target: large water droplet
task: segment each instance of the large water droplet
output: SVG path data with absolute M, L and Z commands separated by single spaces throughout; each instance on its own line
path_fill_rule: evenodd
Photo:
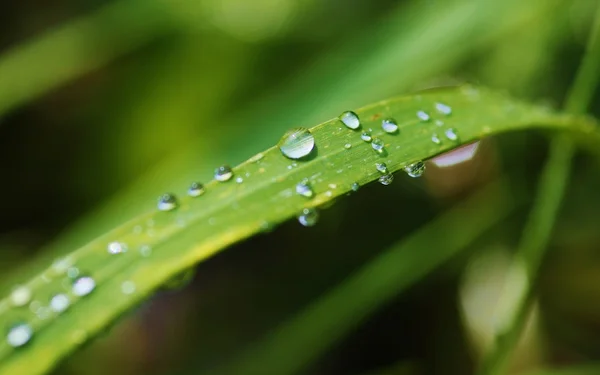
M 310 227 L 315 225 L 318 221 L 319 215 L 317 210 L 313 208 L 304 208 L 298 218 L 298 220 L 300 224 L 306 227 Z
M 127 251 L 127 247 L 125 244 L 118 242 L 114 241 L 116 242 L 111 242 L 107 247 L 107 251 L 111 254 L 119 254 L 123 253 Z
M 419 111 L 417 112 L 417 116 L 422 122 L 426 122 L 430 120 L 430 115 L 424 111 Z
M 377 138 L 373 138 L 372 142 L 371 144 L 373 149 L 379 153 L 383 152 L 385 144 L 384 143 L 381 139 Z
M 13 290 L 10 295 L 10 301 L 14 306 L 19 307 L 26 305 L 31 300 L 32 294 L 31 289 L 26 286 L 16 286 Z
M 388 172 L 387 165 L 384 163 L 376 163 L 376 169 L 380 172 L 384 174 L 387 174 Z
M 382 122 L 382 127 L 385 132 L 388 133 L 392 134 L 398 132 L 399 128 L 396 121 L 394 119 L 388 118 L 389 119 L 384 119 Z
M 215 179 L 220 182 L 224 182 L 229 180 L 232 178 L 233 174 L 232 168 L 226 165 L 223 165 L 215 169 L 214 176 Z
M 203 195 L 205 191 L 205 188 L 203 184 L 199 182 L 193 182 L 190 186 L 188 190 L 188 195 L 192 197 L 197 197 Z
M 388 174 L 381 176 L 378 180 L 381 184 L 386 186 L 391 184 L 393 182 L 394 178 L 395 177 L 391 174 Z
M 366 132 L 363 132 L 361 135 L 361 139 L 366 142 L 370 142 L 372 141 L 372 137 L 370 133 Z
M 54 312 L 59 313 L 63 312 L 64 311 L 68 308 L 70 304 L 70 300 L 66 294 L 58 294 L 54 296 L 53 296 L 50 301 L 50 307 Z
M 13 347 L 20 347 L 24 345 L 29 342 L 33 335 L 33 330 L 31 326 L 25 323 L 19 323 L 12 326 L 9 330 L 6 338 L 9 345 Z
M 404 169 L 407 174 L 411 177 L 416 178 L 422 176 L 425 170 L 425 165 L 423 162 L 419 161 L 405 167 Z
M 304 128 L 295 128 L 287 131 L 279 141 L 278 146 L 283 155 L 291 159 L 300 159 L 309 155 L 315 147 L 315 139 L 308 129 Z
M 175 194 L 167 193 L 159 197 L 157 207 L 160 211 L 170 211 L 176 208 L 177 208 L 178 204 Z
M 297 184 L 296 187 L 296 193 L 302 196 L 309 198 L 313 197 L 314 193 L 310 185 L 308 180 L 303 180 L 303 181 Z
M 358 129 L 360 126 L 360 122 L 359 118 L 357 114 L 351 111 L 346 111 L 341 114 L 339 118 L 342 123 L 347 127 L 354 130 Z
M 450 140 L 454 141 L 458 140 L 458 134 L 455 128 L 450 128 L 445 131 L 445 136 Z
M 452 112 L 452 108 L 449 106 L 445 104 L 438 102 L 434 104 L 436 105 L 435 106 L 436 110 L 440 113 L 447 116 L 451 114 Z
M 94 279 L 87 276 L 78 278 L 73 284 L 72 289 L 73 294 L 80 297 L 85 296 L 91 293 L 95 288 L 96 284 Z

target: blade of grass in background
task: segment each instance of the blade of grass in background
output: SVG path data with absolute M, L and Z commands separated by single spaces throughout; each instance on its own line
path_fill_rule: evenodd
M 378 162 L 385 162 L 390 173 L 416 161 L 428 158 L 489 135 L 504 132 L 537 127 L 577 132 L 592 142 L 600 143 L 600 136 L 592 119 L 562 115 L 482 89 L 467 86 L 460 88 L 433 91 L 423 94 L 384 101 L 357 111 L 365 129 L 373 128 L 373 144 L 363 141 L 360 136 L 361 131 L 348 129 L 337 118 L 311 129 L 317 147 L 310 160 L 293 162 L 282 155 L 279 149 L 271 148 L 234 169 L 232 181 L 208 183 L 204 196 L 194 198 L 186 197 L 175 212 L 149 212 L 100 237 L 56 263 L 39 268 L 36 276 L 23 286 L 40 301 L 48 301 L 58 293 L 65 293 L 72 303 L 67 313 L 56 312 L 42 318 L 21 304 L 15 306 L 10 297 L 0 301 L 0 324 L 8 326 L 17 321 L 23 321 L 33 330 L 33 340 L 24 348 L 12 348 L 7 341 L 0 342 L 0 371 L 23 374 L 39 374 L 53 366 L 58 360 L 94 335 L 124 312 L 150 296 L 152 292 L 173 277 L 235 242 L 273 226 L 297 214 L 306 208 L 319 206 L 351 191 L 355 185 L 377 180 L 383 173 L 374 166 Z M 296 184 L 308 178 L 315 195 L 312 199 L 296 194 Z M 381 118 L 397 118 L 400 132 L 391 134 L 381 129 Z M 95 288 L 91 294 L 77 292 L 78 277 L 93 277 L 82 280 L 89 286 L 92 281 Z M 452 108 L 451 114 L 436 111 L 437 103 L 444 103 Z M 421 110 L 428 111 L 431 118 L 425 122 L 416 115 Z M 377 153 L 372 145 L 380 144 L 374 140 L 379 138 L 386 149 Z M 432 142 L 432 134 L 437 134 L 444 140 Z
M 570 174 L 571 161 L 575 151 L 575 146 L 572 140 L 564 136 L 559 136 L 551 142 L 550 155 L 539 182 L 537 197 L 528 222 L 524 229 L 523 236 L 515 257 L 514 272 L 522 275 L 522 281 L 516 289 L 507 285 L 502 308 L 506 309 L 506 315 L 502 316 L 493 346 L 483 361 L 480 374 L 485 375 L 497 375 L 505 373 L 510 361 L 511 355 L 517 343 L 534 299 L 534 287 L 537 278 L 537 274 L 551 235 L 553 227 Z M 572 113 L 582 113 L 586 111 L 597 85 L 600 73 L 600 7 L 598 5 L 596 18 L 590 34 L 587 52 L 572 88 L 567 98 L 565 109 Z

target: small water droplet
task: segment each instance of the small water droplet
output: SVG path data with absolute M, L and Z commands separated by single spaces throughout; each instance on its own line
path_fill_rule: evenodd
M 123 253 L 127 251 L 127 247 L 125 244 L 118 242 L 114 241 L 116 242 L 111 242 L 107 247 L 107 251 L 111 254 L 119 254 Z
M 387 165 L 384 163 L 376 163 L 376 169 L 380 172 L 384 174 L 388 174 L 388 172 Z
M 316 225 L 317 221 L 318 223 L 319 214 L 317 210 L 313 208 L 304 208 L 298 218 L 298 220 L 300 224 L 306 227 L 310 227 Z
M 445 135 L 447 139 L 454 141 L 458 140 L 458 134 L 455 128 L 450 128 L 445 131 Z
M 438 102 L 434 104 L 436 105 L 435 106 L 436 110 L 440 113 L 447 116 L 451 114 L 452 112 L 452 108 L 449 106 L 445 104 Z
M 432 142 L 439 145 L 440 143 L 441 145 L 441 140 L 437 134 L 433 134 L 431 138 Z
M 217 168 L 214 173 L 214 177 L 217 181 L 222 182 L 228 181 L 232 178 L 233 174 L 232 168 L 226 165 L 224 165 Z
M 205 192 L 205 188 L 203 184 L 199 182 L 193 182 L 190 186 L 188 190 L 188 195 L 192 197 L 197 197 L 203 195 Z
M 372 141 L 372 137 L 370 133 L 366 132 L 363 132 L 361 135 L 361 139 L 366 142 L 370 142 Z
M 80 297 L 85 296 L 91 293 L 95 288 L 96 284 L 94 279 L 88 276 L 78 278 L 73 284 L 72 289 L 73 294 Z
M 175 194 L 167 193 L 159 197 L 157 206 L 158 210 L 163 211 L 170 211 L 176 208 L 177 208 L 178 204 Z
M 49 307 L 43 306 L 36 311 L 37 319 L 44 320 L 50 317 L 51 313 L 51 309 Z
M 29 324 L 23 323 L 19 323 L 12 326 L 9 330 L 6 338 L 9 345 L 13 347 L 20 347 L 24 345 L 29 342 L 33 335 L 33 330 Z
M 399 128 L 396 121 L 391 118 L 387 118 L 389 119 L 384 119 L 382 122 L 382 127 L 385 132 L 388 133 L 392 134 L 398 132 Z
M 53 296 L 50 301 L 50 307 L 54 312 L 59 313 L 63 312 L 64 311 L 68 308 L 70 304 L 70 300 L 66 294 L 58 294 L 54 296 Z
M 381 184 L 386 186 L 391 184 L 393 182 L 394 176 L 391 174 L 385 174 L 387 175 L 382 175 L 378 180 Z
M 243 183 L 244 180 L 243 177 L 240 176 L 235 179 L 236 183 L 240 184 Z
M 259 161 L 264 158 L 264 154 L 263 153 L 259 153 L 250 158 L 248 161 L 252 163 L 255 163 Z
M 28 287 L 19 285 L 14 288 L 10 295 L 10 300 L 12 304 L 17 307 L 23 306 L 30 302 L 32 295 L 31 289 Z
M 152 253 L 152 248 L 148 245 L 141 245 L 139 249 L 140 254 L 144 257 L 149 257 Z
M 52 265 L 52 269 L 58 274 L 61 274 L 67 271 L 67 270 L 72 264 L 73 263 L 71 258 L 67 257 L 63 258 L 60 258 L 55 260 Z
M 122 293 L 128 295 L 132 294 L 136 291 L 136 287 L 135 282 L 127 280 L 129 281 L 124 281 L 121 285 L 121 289 Z
M 339 118 L 342 123 L 347 127 L 354 130 L 358 129 L 360 126 L 360 122 L 359 118 L 357 114 L 351 111 L 346 111 L 341 114 Z
M 299 195 L 309 198 L 313 197 L 314 193 L 307 179 L 306 179 L 296 185 L 296 193 Z
M 377 138 L 373 138 L 371 145 L 374 150 L 380 153 L 383 152 L 385 144 L 384 143 L 381 139 Z
M 419 111 L 416 113 L 418 118 L 423 122 L 426 122 L 430 120 L 430 118 L 429 114 L 424 111 Z
M 351 149 L 352 145 L 351 143 L 346 143 L 344 146 L 345 149 Z
M 359 190 L 360 188 L 360 184 L 356 182 L 354 182 L 351 186 L 351 190 L 355 192 Z
M 308 129 L 304 128 L 295 128 L 286 132 L 280 140 L 278 146 L 283 155 L 291 159 L 300 159 L 309 155 L 315 147 L 315 141 L 314 137 Z
M 76 267 L 73 266 L 68 268 L 67 272 L 66 272 L 68 277 L 73 279 L 79 276 L 80 270 Z
M 405 172 L 411 177 L 415 178 L 420 177 L 422 176 L 425 170 L 425 165 L 422 161 L 418 161 L 409 165 L 404 168 Z
M 440 120 L 435 120 L 435 122 L 436 126 L 440 126 L 438 127 L 444 126 L 444 122 Z

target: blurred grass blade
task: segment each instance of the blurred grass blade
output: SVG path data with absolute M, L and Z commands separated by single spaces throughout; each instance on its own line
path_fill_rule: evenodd
M 221 373 L 231 375 L 253 375 L 268 374 L 289 375 L 299 373 L 378 308 L 419 281 L 436 268 L 466 248 L 475 239 L 511 213 L 516 203 L 506 186 L 498 183 L 485 189 L 428 224 L 410 236 L 379 255 L 337 287 L 314 303 L 247 353 L 230 368 Z M 425 249 L 429 256 L 422 256 Z
M 534 289 L 539 269 L 543 259 L 569 178 L 572 159 L 575 152 L 575 144 L 567 137 L 559 135 L 551 143 L 549 158 L 542 172 L 538 186 L 538 193 L 518 247 L 512 267 L 515 274 L 523 275 L 523 281 L 517 289 L 507 286 L 499 307 L 505 312 L 501 317 L 493 346 L 483 359 L 479 373 L 483 375 L 499 375 L 505 373 L 524 327 L 534 299 Z M 573 113 L 584 113 L 588 107 L 600 77 L 600 4 L 597 8 L 595 21 L 591 31 L 585 56 L 565 105 L 567 111 Z
M 531 372 L 524 373 L 524 375 L 595 375 L 600 374 L 600 364 L 588 364 L 586 365 L 580 365 L 568 366 L 563 368 L 555 369 L 547 369 L 539 370 Z
M 544 108 L 533 106 L 487 90 L 465 86 L 460 88 L 440 90 L 383 101 L 356 111 L 362 120 L 362 129 L 374 129 L 372 136 L 381 140 L 385 147 L 384 152 L 375 152 L 371 143 L 363 142 L 358 131 L 348 129 L 336 118 L 311 129 L 317 146 L 309 160 L 292 161 L 284 157 L 277 147 L 268 149 L 235 168 L 232 181 L 222 182 L 212 181 L 206 185 L 206 193 L 200 197 L 180 199 L 178 209 L 167 212 L 151 211 L 132 220 L 76 250 L 59 262 L 39 270 L 36 276 L 23 285 L 45 306 L 56 293 L 66 293 L 71 302 L 69 310 L 63 314 L 45 310 L 44 316 L 34 313 L 22 302 L 16 306 L 9 296 L 0 302 L 0 321 L 4 327 L 21 320 L 33 329 L 33 339 L 23 348 L 15 349 L 5 341 L 0 342 L 0 372 L 15 374 L 39 374 L 50 368 L 62 357 L 114 320 L 121 314 L 144 299 L 168 280 L 231 244 L 271 227 L 298 214 L 304 208 L 320 206 L 350 192 L 355 183 L 363 184 L 379 179 L 382 174 L 374 167 L 377 162 L 385 162 L 389 171 L 397 171 L 416 161 L 429 158 L 488 135 L 537 127 L 569 131 L 581 135 L 589 142 L 600 143 L 600 136 L 592 119 L 554 113 Z M 72 289 L 70 275 L 89 275 L 95 281 L 95 288 L 90 295 L 77 296 Z M 315 195 L 311 199 L 296 194 L 296 184 L 308 178 Z M 381 127 L 381 121 L 386 118 L 396 118 L 400 129 L 396 134 L 385 133 Z M 450 116 L 436 112 L 436 103 L 442 103 L 453 108 Z M 417 118 L 417 111 L 428 111 L 429 122 Z M 442 142 L 432 142 L 432 134 L 438 134 Z M 120 252 L 108 245 L 118 241 Z

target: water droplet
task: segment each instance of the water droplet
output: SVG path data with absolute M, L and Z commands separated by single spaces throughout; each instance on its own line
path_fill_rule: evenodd
M 127 247 L 125 244 L 118 242 L 111 242 L 107 247 L 107 251 L 111 254 L 119 254 L 123 253 L 127 251 Z
M 60 258 L 55 260 L 52 265 L 52 269 L 58 274 L 61 274 L 67 271 L 67 270 L 72 264 L 73 263 L 71 258 L 67 257 L 63 258 Z
M 14 288 L 10 295 L 10 300 L 13 306 L 20 307 L 26 305 L 31 300 L 32 294 L 31 289 L 26 286 L 21 286 L 19 285 Z
M 214 176 L 215 179 L 220 182 L 224 182 L 229 180 L 232 178 L 233 174 L 232 168 L 226 165 L 223 165 L 215 169 Z
M 411 177 L 416 178 L 422 176 L 425 170 L 425 165 L 423 162 L 419 161 L 405 167 L 404 169 L 407 174 Z
M 203 184 L 199 182 L 193 182 L 190 186 L 188 190 L 188 195 L 192 197 L 197 197 L 203 195 L 205 191 L 205 189 Z
M 278 146 L 283 155 L 291 159 L 300 159 L 309 155 L 315 147 L 315 139 L 308 129 L 304 128 L 295 128 L 286 132 L 280 140 Z
M 255 155 L 247 161 L 254 163 L 258 162 L 259 161 L 264 158 L 264 154 L 262 153 L 260 153 Z
M 309 198 L 313 197 L 314 193 L 309 183 L 306 179 L 296 185 L 296 193 L 299 195 Z
M 240 184 L 243 183 L 244 180 L 243 177 L 240 176 L 235 179 L 236 183 Z
M 435 120 L 436 127 L 437 126 L 444 126 L 444 122 L 440 120 Z
M 355 182 L 351 185 L 351 190 L 356 192 L 357 191 L 361 188 L 360 187 L 359 183 Z
M 351 111 L 346 111 L 341 114 L 339 118 L 340 118 L 341 122 L 347 127 L 354 130 L 358 129 L 360 126 L 360 122 L 359 118 L 357 114 Z
M 152 248 L 148 245 L 142 245 L 139 249 L 140 254 L 144 257 L 149 257 L 152 253 Z
M 50 317 L 51 315 L 51 310 L 49 307 L 43 306 L 36 311 L 37 319 L 44 320 Z
M 318 223 L 319 214 L 317 210 L 313 208 L 304 208 L 298 218 L 298 220 L 300 224 L 306 227 L 310 227 L 316 225 L 317 221 Z
M 361 135 L 361 139 L 366 142 L 370 142 L 372 141 L 372 137 L 370 133 L 366 132 L 363 132 Z
M 166 193 L 159 197 L 157 206 L 158 210 L 163 211 L 170 211 L 176 208 L 177 208 L 178 204 L 176 197 L 172 194 L 170 193 Z
M 10 346 L 15 347 L 20 347 L 24 345 L 29 342 L 33 335 L 33 331 L 30 325 L 23 323 L 18 323 L 10 328 L 7 335 L 7 341 Z
M 352 145 L 351 143 L 346 143 L 344 146 L 345 149 L 351 149 Z
M 377 138 L 373 138 L 371 145 L 374 150 L 380 153 L 383 152 L 384 148 L 384 143 L 381 139 Z
M 431 138 L 432 142 L 439 145 L 440 143 L 441 145 L 441 140 L 437 134 L 433 134 Z
M 381 183 L 381 184 L 386 186 L 391 184 L 393 182 L 394 176 L 391 174 L 387 174 L 382 176 L 377 180 Z
M 417 112 L 417 116 L 422 122 L 426 122 L 430 120 L 430 118 L 429 114 L 424 111 L 419 111 Z
M 451 114 L 452 112 L 452 108 L 449 106 L 445 104 L 438 102 L 434 104 L 436 105 L 435 106 L 436 110 L 440 113 L 447 116 Z
M 80 297 L 85 296 L 92 292 L 95 288 L 96 284 L 93 278 L 86 276 L 78 278 L 73 284 L 72 289 L 73 294 Z
M 50 301 L 50 307 L 54 312 L 59 313 L 63 312 L 64 311 L 68 308 L 70 304 L 70 300 L 66 294 L 58 294 L 54 296 L 53 296 Z
M 458 135 L 456 129 L 452 128 L 450 128 L 445 131 L 445 135 L 447 139 L 454 141 L 458 140 Z
M 387 165 L 384 163 L 376 163 L 376 169 L 380 172 L 384 174 L 387 174 L 388 172 Z
M 121 289 L 122 293 L 128 295 L 133 294 L 136 290 L 136 286 L 134 282 L 132 281 L 126 281 L 121 284 Z
M 398 132 L 399 128 L 395 120 L 390 118 L 382 120 L 382 127 L 385 132 L 390 134 Z
M 78 268 L 73 266 L 74 267 L 69 267 L 67 271 L 67 275 L 68 277 L 73 279 L 77 277 L 78 276 L 80 271 L 79 270 Z

